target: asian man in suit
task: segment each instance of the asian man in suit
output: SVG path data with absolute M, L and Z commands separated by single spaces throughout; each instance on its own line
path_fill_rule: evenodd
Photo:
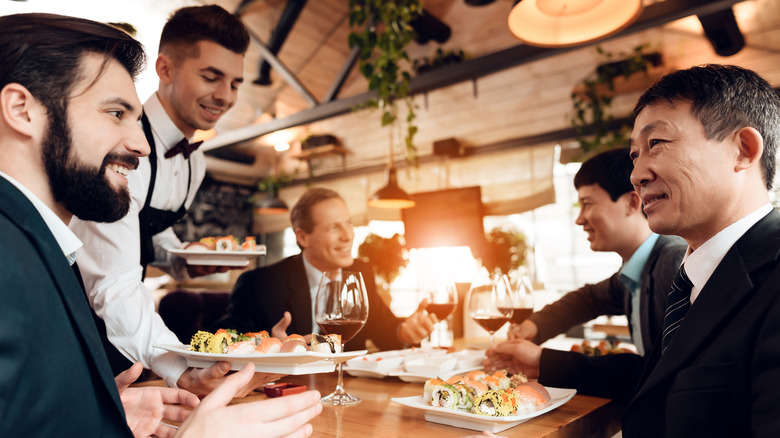
M 591 393 L 628 401 L 623 418 L 623 437 L 773 437 L 780 436 L 780 277 L 780 214 L 770 205 L 768 191 L 774 182 L 776 146 L 780 140 L 780 99 L 769 83 L 752 71 L 735 66 L 705 65 L 671 73 L 644 92 L 635 109 L 637 116 L 630 142 L 634 169 L 631 178 L 653 231 L 682 236 L 689 246 L 682 265 L 670 289 L 663 334 L 643 360 L 631 354 L 597 358 L 577 357 L 575 366 L 564 368 L 551 365 L 563 356 L 577 353 L 544 350 L 526 341 L 511 341 L 490 351 L 491 358 L 510 357 L 515 367 L 538 377 L 541 384 L 566 386 L 572 372 L 602 384 L 602 388 L 586 388 Z
M 422 302 L 417 311 L 403 322 L 396 318 L 377 293 L 372 268 L 365 263 L 351 258 L 354 235 L 349 208 L 337 192 L 322 188 L 313 188 L 306 191 L 296 203 L 291 212 L 291 221 L 301 253 L 287 258 L 271 266 L 258 268 L 240 275 L 232 292 L 226 316 L 211 328 L 231 328 L 241 331 L 267 330 L 277 337 L 282 338 L 294 333 L 305 335 L 315 330 L 313 302 L 323 272 L 340 269 L 358 270 L 362 273 L 366 286 L 370 309 L 367 324 L 345 347 L 350 350 L 364 350 L 369 339 L 381 350 L 391 350 L 418 343 L 432 331 L 435 318 L 424 310 L 426 302 Z
M 628 319 L 631 338 L 639 354 L 644 354 L 652 346 L 662 327 L 668 290 L 687 247 L 683 240 L 674 236 L 662 236 L 651 231 L 642 209 L 641 202 L 629 179 L 633 166 L 626 147 L 603 152 L 584 162 L 574 177 L 574 185 L 577 190 L 581 210 L 575 222 L 587 232 L 591 249 L 595 251 L 613 251 L 622 257 L 623 263 L 619 271 L 601 282 L 586 285 L 565 295 L 560 299 L 537 312 L 521 324 L 512 326 L 509 336 L 533 340 L 537 344 L 602 315 L 625 315 Z
M 0 300 L 0 405 L 0 436 L 85 436 L 118 437 L 146 436 L 173 437 L 257 436 L 261 432 L 279 436 L 295 433 L 308 437 L 313 429 L 307 422 L 321 411 L 318 392 L 310 391 L 276 403 L 265 401 L 226 407 L 231 398 L 254 377 L 253 365 L 230 376 L 200 403 L 195 395 L 176 388 L 126 388 L 140 373 L 140 364 L 114 380 L 83 290 L 72 268 L 81 242 L 66 226 L 75 214 L 86 220 L 113 222 L 127 213 L 130 201 L 126 176 L 138 166 L 139 158 L 150 152 L 138 122 L 142 109 L 132 80 L 146 61 L 141 44 L 112 26 L 78 18 L 47 14 L 21 14 L 0 17 L 0 187 Z M 184 422 L 179 430 L 161 424 L 162 418 Z M 197 408 L 191 412 L 178 404 Z

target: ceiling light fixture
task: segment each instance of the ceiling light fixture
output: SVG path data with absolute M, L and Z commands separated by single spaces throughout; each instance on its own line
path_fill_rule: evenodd
M 578 45 L 600 39 L 613 34 L 625 28 L 638 18 L 643 8 L 642 0 L 517 0 L 508 17 L 508 24 L 511 32 L 525 43 L 529 45 L 543 47 L 565 47 Z
M 405 191 L 400 188 L 397 182 L 397 175 L 393 158 L 392 135 L 389 148 L 388 165 L 386 172 L 386 182 L 385 186 L 379 189 L 368 201 L 368 206 L 371 207 L 387 209 L 402 209 L 414 207 L 415 203 Z

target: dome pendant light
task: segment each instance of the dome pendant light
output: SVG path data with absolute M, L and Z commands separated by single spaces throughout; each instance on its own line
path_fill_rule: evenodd
M 541 47 L 565 47 L 578 45 L 600 39 L 618 32 L 625 28 L 638 18 L 643 8 L 642 0 L 517 0 L 508 17 L 508 24 L 511 32 L 526 44 Z
M 397 175 L 393 159 L 393 137 L 392 130 L 389 145 L 388 165 L 386 173 L 386 184 L 381 188 L 368 200 L 367 205 L 371 207 L 387 209 L 402 209 L 414 207 L 415 203 L 406 192 L 399 187 L 397 180 Z

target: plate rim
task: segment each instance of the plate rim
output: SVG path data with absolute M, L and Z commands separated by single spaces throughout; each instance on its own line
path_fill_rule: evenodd
M 443 415 L 457 418 L 461 420 L 469 420 L 502 424 L 528 420 L 544 414 L 558 408 L 569 401 L 577 394 L 577 390 L 573 388 L 564 388 L 550 387 L 544 386 L 551 394 L 552 399 L 547 405 L 534 411 L 518 415 L 502 417 L 496 417 L 484 416 L 456 410 L 450 410 L 436 407 L 423 403 L 421 395 L 391 398 L 392 401 L 401 405 L 426 412 L 434 412 Z M 420 405 L 414 404 L 409 404 L 412 400 L 420 403 Z M 553 397 L 553 393 L 559 394 Z

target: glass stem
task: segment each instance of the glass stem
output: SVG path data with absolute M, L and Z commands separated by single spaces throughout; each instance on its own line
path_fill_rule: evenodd
M 337 394 L 345 394 L 346 392 L 343 385 L 343 381 L 342 370 L 343 362 L 342 362 L 337 365 L 338 371 L 337 385 L 335 390 L 334 393 Z

